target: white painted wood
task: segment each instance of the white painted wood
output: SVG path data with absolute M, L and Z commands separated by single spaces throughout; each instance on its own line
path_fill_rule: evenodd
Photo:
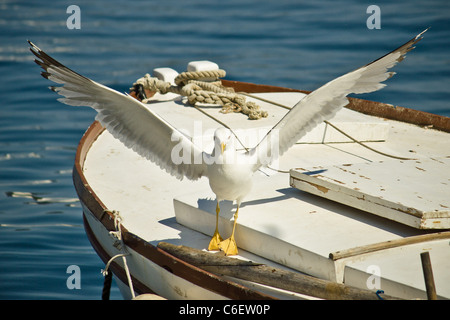
M 148 108 L 159 114 L 190 137 L 206 151 L 211 152 L 213 145 L 213 133 L 221 124 L 202 114 L 191 106 L 184 104 L 187 99 L 178 99 L 148 104 Z M 286 114 L 287 110 L 257 99 L 247 97 L 247 101 L 253 101 L 269 113 L 268 117 L 253 121 L 249 121 L 246 117 L 239 113 L 232 113 L 224 114 L 220 112 L 222 106 L 212 105 L 205 105 L 201 108 L 211 116 L 229 125 L 246 147 L 250 148 L 256 146 L 269 130 Z M 385 141 L 389 134 L 389 126 L 386 121 L 372 117 L 368 117 L 354 111 L 343 108 L 329 121 L 361 142 L 374 141 Z M 298 143 L 321 143 L 350 142 L 352 141 L 331 127 L 323 123 L 312 130 L 305 136 L 300 139 Z M 304 93 L 263 93 L 254 95 L 292 107 L 306 95 Z M 164 95 L 158 95 L 156 99 L 164 99 Z
M 368 212 L 377 215 L 417 228 L 426 229 L 445 229 L 450 228 L 450 158 L 437 158 L 410 160 L 390 160 L 379 162 L 348 164 L 313 168 L 315 170 L 291 169 L 291 185 L 297 188 Z
M 349 109 L 342 109 L 334 118 L 328 121 L 355 139 L 361 142 L 380 142 L 388 139 L 389 131 L 389 126 L 387 122 L 380 119 L 370 118 Z M 354 141 L 350 139 L 326 123 L 321 123 L 299 140 L 299 143 L 331 143 L 354 142 Z
M 262 175 L 255 178 L 253 190 L 244 202 L 239 212 L 238 224 L 235 235 L 239 247 L 258 255 L 300 271 L 322 278 L 334 281 L 342 281 L 343 275 L 328 255 L 332 252 L 361 245 L 399 239 L 402 235 L 410 235 L 409 230 L 400 228 L 390 231 L 389 221 L 370 215 L 366 215 L 358 210 L 319 198 L 287 187 L 288 176 L 280 174 L 267 177 Z M 206 189 L 199 192 L 189 192 L 184 195 L 175 197 L 174 205 L 177 222 L 194 230 L 212 236 L 215 222 L 215 204 L 214 195 Z M 234 212 L 236 207 L 229 202 L 222 202 L 219 229 L 225 239 L 231 234 Z
M 389 249 L 347 260 L 345 268 L 345 282 L 346 284 L 363 288 L 369 285 L 369 289 L 384 290 L 386 294 L 404 297 L 408 299 L 427 299 L 425 288 L 425 284 L 420 257 L 420 252 L 429 251 L 437 293 L 439 298 L 449 299 L 450 297 L 450 257 L 450 244 L 448 239 L 444 240 L 434 241 L 405 246 Z M 380 287 L 374 288 L 377 282 L 374 278 L 379 275 L 381 278 L 379 282 Z

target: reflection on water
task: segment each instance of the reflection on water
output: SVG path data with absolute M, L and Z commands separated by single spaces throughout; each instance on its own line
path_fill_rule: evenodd
M 9 191 L 5 193 L 9 197 L 20 198 L 31 199 L 35 201 L 31 202 L 24 202 L 27 204 L 45 204 L 60 203 L 64 203 L 70 206 L 80 203 L 78 198 L 64 198 L 50 197 L 46 197 L 38 193 L 26 192 L 19 192 Z

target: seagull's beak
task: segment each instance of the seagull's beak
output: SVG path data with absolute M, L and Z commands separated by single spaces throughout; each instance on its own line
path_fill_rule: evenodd
M 226 144 L 222 142 L 221 145 L 221 152 L 223 155 L 224 151 L 224 150 L 226 146 Z

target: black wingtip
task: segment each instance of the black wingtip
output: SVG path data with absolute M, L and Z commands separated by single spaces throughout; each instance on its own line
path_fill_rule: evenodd
M 46 71 L 41 73 L 41 74 L 44 78 L 48 78 L 49 74 L 46 72 L 48 67 L 49 66 L 44 63 L 44 60 L 41 55 L 43 53 L 41 49 L 34 44 L 34 43 L 29 40 L 27 40 L 30 46 L 30 52 L 38 59 L 34 59 L 34 62 L 40 66 L 41 68 L 45 70 Z
M 57 68 L 72 72 L 78 76 L 88 80 L 90 80 L 67 67 L 62 64 L 47 54 L 32 42 L 29 40 L 27 40 L 30 46 L 30 50 L 37 59 L 34 60 L 36 64 L 37 64 L 45 71 L 40 73 L 43 77 L 48 79 L 51 74 L 48 70 L 50 68 Z
M 418 38 L 422 38 L 424 33 L 428 31 L 431 27 L 429 27 L 427 28 L 420 33 L 416 36 L 416 40 Z
M 40 48 L 37 47 L 34 43 L 29 40 L 26 41 L 29 43 L 30 47 L 31 48 L 29 48 L 32 53 L 33 53 L 36 57 L 38 53 L 41 52 Z
M 423 38 L 423 34 L 430 28 L 427 28 L 418 34 L 413 38 L 401 46 L 395 49 L 381 57 L 377 59 L 366 65 L 367 66 L 376 62 L 382 59 L 388 55 L 393 53 L 397 51 L 401 53 L 402 54 L 398 57 L 397 62 L 401 62 L 405 57 L 407 53 L 414 49 L 415 49 L 415 44 L 416 44 Z
M 431 28 L 429 27 L 427 28 L 418 34 L 417 34 L 415 38 L 410 41 L 412 41 L 412 45 L 411 46 L 415 45 L 416 44 L 421 40 L 423 39 L 423 37 L 424 33 L 428 31 Z M 415 47 L 410 48 L 412 49 Z

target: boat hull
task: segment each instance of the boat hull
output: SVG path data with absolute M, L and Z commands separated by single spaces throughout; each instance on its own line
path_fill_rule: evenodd
M 114 215 L 97 195 L 90 185 L 84 173 L 84 166 L 87 155 L 91 147 L 105 129 L 97 122 L 93 122 L 81 140 L 77 151 L 73 173 L 74 184 L 83 208 L 83 218 L 86 232 L 92 245 L 102 260 L 106 264 L 116 255 L 126 253 L 125 257 L 128 268 L 132 271 L 131 279 L 135 294 L 153 293 L 168 299 L 246 299 L 311 298 L 300 295 L 294 296 L 292 292 L 282 292 L 275 288 L 269 288 L 254 285 L 241 281 L 237 281 L 208 272 L 176 257 L 146 241 L 127 229 L 123 226 L 119 227 L 122 237 L 120 241 L 111 236 L 111 232 L 117 232 L 117 226 L 114 222 Z M 450 119 L 414 110 L 352 98 L 348 108 L 364 113 L 424 126 L 430 126 L 446 132 L 450 132 Z M 132 297 L 123 258 L 116 258 L 110 264 L 110 269 L 114 274 L 121 290 L 122 295 L 126 298 Z M 244 91 L 249 93 L 266 92 L 308 92 L 284 88 L 229 81 L 223 81 L 225 86 L 232 86 L 237 91 Z

